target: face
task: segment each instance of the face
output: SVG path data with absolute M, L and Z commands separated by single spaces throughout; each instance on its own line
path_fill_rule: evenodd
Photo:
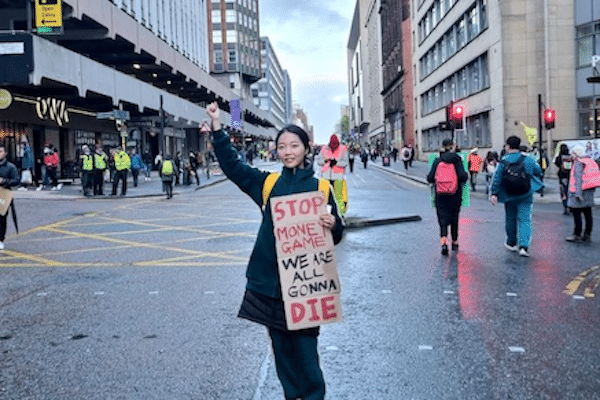
M 279 158 L 287 168 L 295 168 L 303 166 L 305 156 L 307 155 L 308 151 L 304 146 L 299 137 L 295 134 L 286 131 L 280 135 L 277 145 L 277 153 Z
M 0 160 L 4 160 L 6 158 L 7 152 L 6 154 L 6 149 L 4 147 L 0 147 Z

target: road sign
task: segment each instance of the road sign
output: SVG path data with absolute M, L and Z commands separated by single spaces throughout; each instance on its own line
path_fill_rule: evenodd
M 38 33 L 49 34 L 62 34 L 63 25 L 62 16 L 62 0 L 36 0 L 35 5 L 36 25 Z
M 99 119 L 109 119 L 128 120 L 130 119 L 130 115 L 129 111 L 119 110 L 112 110 L 114 111 L 106 112 L 101 112 L 96 114 L 96 118 Z

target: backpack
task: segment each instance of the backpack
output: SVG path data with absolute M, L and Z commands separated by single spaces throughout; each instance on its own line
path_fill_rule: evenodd
M 440 161 L 437 166 L 435 174 L 435 181 L 436 193 L 441 194 L 453 195 L 457 192 L 458 188 L 458 176 L 454 164 Z
M 521 155 L 517 161 L 513 162 L 509 162 L 505 160 L 500 161 L 505 167 L 502 175 L 500 184 L 508 194 L 517 196 L 525 194 L 530 191 L 531 185 L 530 179 L 525 171 L 524 164 L 525 156 Z
M 277 173 L 273 172 L 267 176 L 263 185 L 262 193 L 263 207 L 263 212 L 272 190 L 281 173 Z M 325 179 L 319 178 L 318 190 L 324 193 L 326 202 L 328 201 L 330 185 L 329 181 Z
M 173 173 L 173 164 L 171 160 L 164 160 L 162 165 L 161 170 L 162 175 L 172 175 Z
M 405 158 L 409 158 L 410 156 L 410 150 L 408 149 L 404 149 L 403 152 L 403 157 Z

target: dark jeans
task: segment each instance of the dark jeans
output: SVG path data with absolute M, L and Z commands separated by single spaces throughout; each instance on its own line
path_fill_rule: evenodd
M 458 228 L 459 224 L 458 221 L 458 217 L 457 220 L 454 222 L 450 224 L 450 229 L 451 233 L 452 241 L 455 242 L 458 240 Z M 440 225 L 440 237 L 447 237 L 448 233 L 448 225 Z
M 122 183 L 121 195 L 126 195 L 127 187 L 127 175 L 128 170 L 126 169 L 122 169 L 124 170 L 116 171 L 115 173 L 112 192 L 113 195 L 116 195 L 119 182 L 120 179 Z
M 169 181 L 163 181 L 163 191 L 166 192 L 167 198 L 168 199 L 172 198 L 173 196 L 173 181 L 171 180 Z
M 145 171 L 146 177 L 150 178 L 151 177 L 151 173 L 153 164 L 151 163 L 147 163 L 145 164 L 146 166 Z
M 574 235 L 581 236 L 582 230 L 582 221 L 581 214 L 583 214 L 585 219 L 585 229 L 584 233 L 588 236 L 590 236 L 592 231 L 593 220 L 592 215 L 592 209 L 590 206 L 585 208 L 571 208 L 572 213 L 574 218 Z
M 470 180 L 471 188 L 474 190 L 476 190 L 476 186 L 477 176 L 478 172 L 474 171 L 469 171 L 470 176 Z
M 91 195 L 93 191 L 94 181 L 94 172 L 92 171 L 82 171 L 82 184 L 83 192 L 85 196 L 89 196 Z
M 349 159 L 349 167 L 351 174 L 353 171 L 354 163 L 354 159 Z
M 315 336 L 301 334 L 294 332 L 287 332 L 275 329 L 269 329 L 269 333 L 271 338 L 277 373 L 284 389 L 285 399 L 322 400 L 325 398 L 325 383 L 322 372 L 320 367 L 317 349 L 317 337 Z
M 138 181 L 139 169 L 131 169 L 133 179 L 133 183 L 134 187 L 137 187 L 138 183 Z
M 51 182 L 52 186 L 56 187 L 58 183 L 57 180 L 57 167 L 46 167 L 46 175 L 44 181 L 45 186 Z

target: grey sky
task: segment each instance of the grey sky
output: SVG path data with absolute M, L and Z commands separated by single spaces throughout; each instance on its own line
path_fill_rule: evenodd
M 327 141 L 340 117 L 340 106 L 348 102 L 346 58 L 346 48 L 351 20 L 355 4 L 355 0 L 260 0 L 261 36 L 268 36 L 283 68 L 289 71 L 292 82 L 292 96 L 308 114 L 309 122 L 315 127 L 315 141 L 322 144 Z

